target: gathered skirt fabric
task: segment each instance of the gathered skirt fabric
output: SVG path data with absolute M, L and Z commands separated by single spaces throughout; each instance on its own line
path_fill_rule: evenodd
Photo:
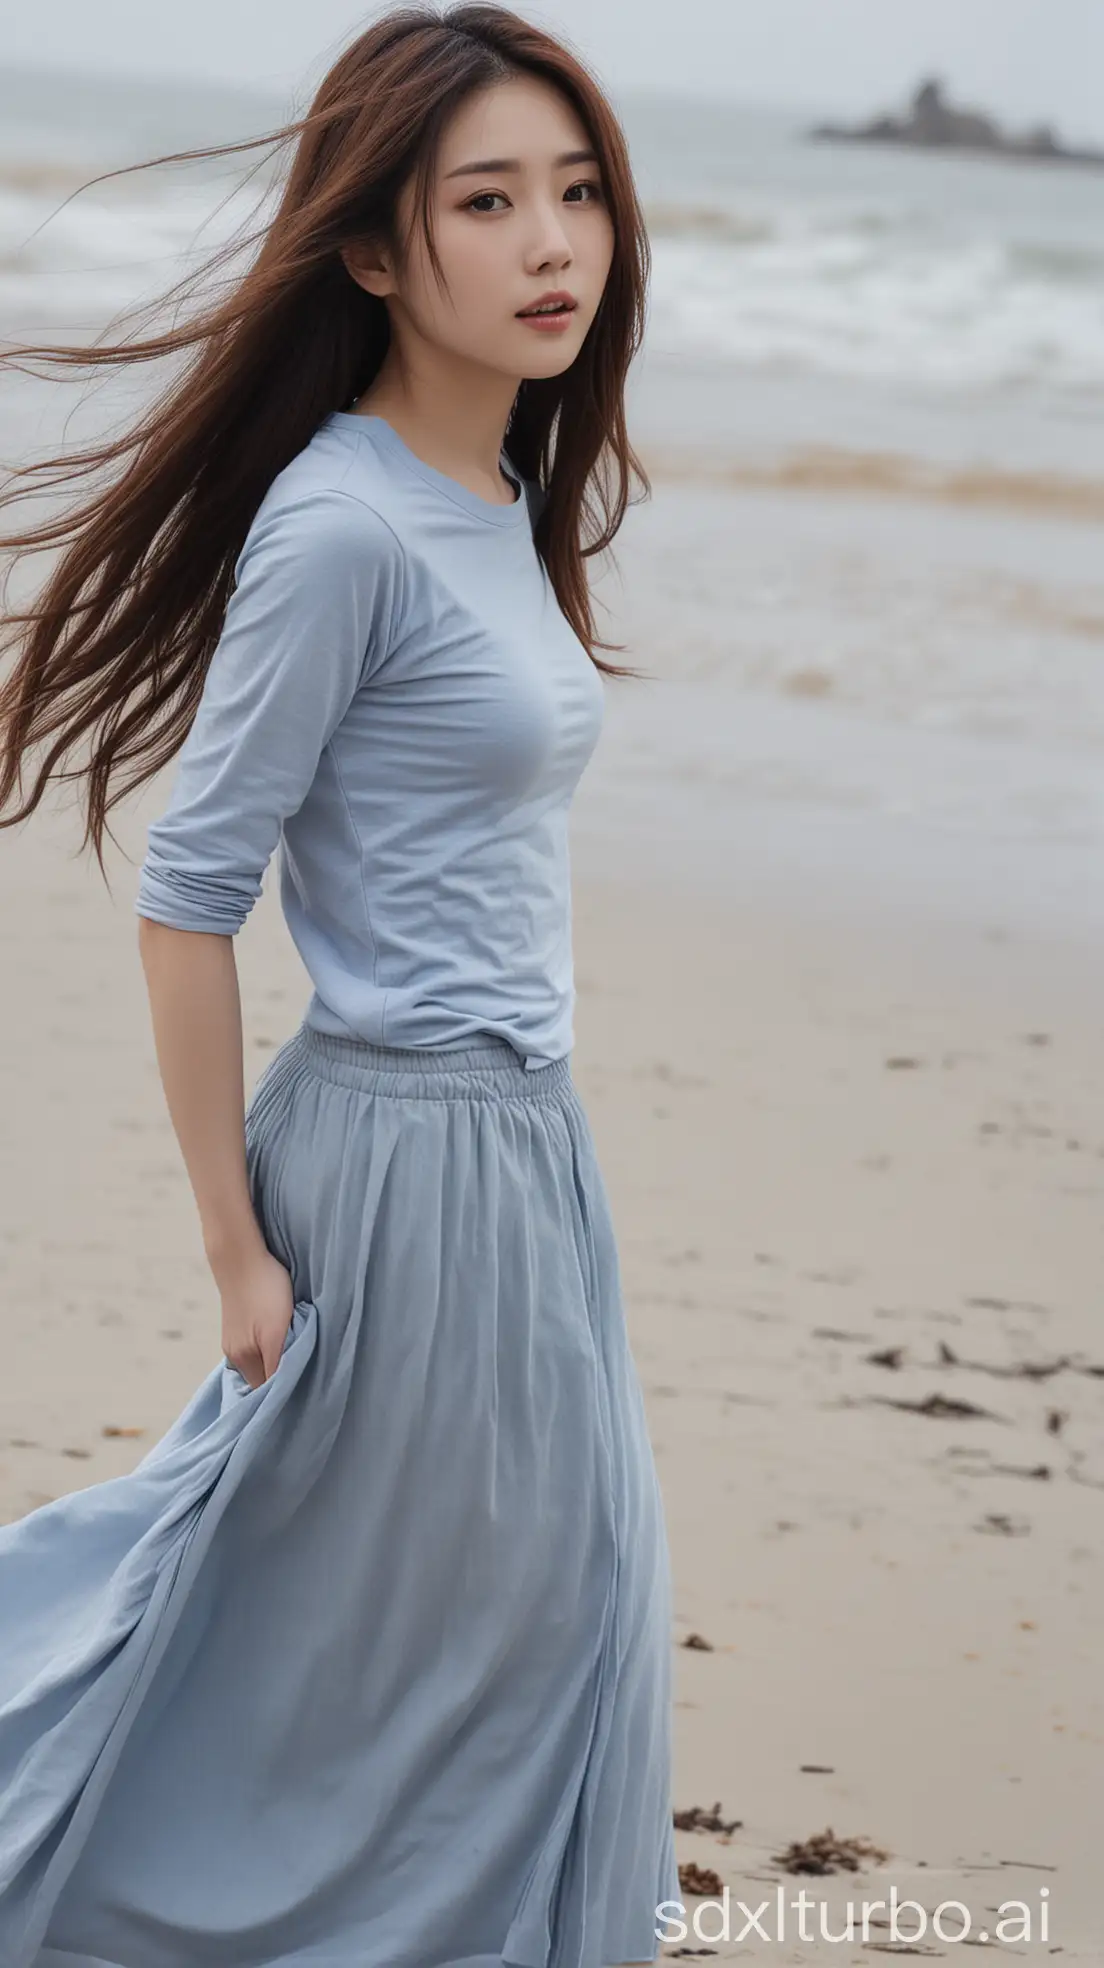
M 276 1053 L 252 1093 L 245 1126 L 250 1186 L 267 1245 L 290 1270 L 295 1308 L 277 1370 L 256 1390 L 223 1358 L 134 1471 L 48 1503 L 0 1530 L 0 1959 L 6 1968 L 592 1968 L 656 1958 L 660 1903 L 679 1899 L 671 1809 L 671 1579 L 662 1500 L 626 1326 L 609 1204 L 569 1057 L 530 1071 L 506 1042 L 488 1035 L 461 1049 L 394 1050 L 302 1026 Z

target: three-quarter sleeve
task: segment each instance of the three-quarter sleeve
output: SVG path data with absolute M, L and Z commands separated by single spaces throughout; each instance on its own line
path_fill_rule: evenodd
M 168 807 L 150 827 L 135 903 L 136 913 L 174 927 L 234 935 L 257 899 L 284 820 L 298 810 L 311 787 L 323 751 L 357 692 L 383 661 L 396 633 L 402 602 L 402 548 L 388 524 L 366 502 L 334 488 L 263 503 L 239 557 L 234 586 L 193 723 L 179 752 Z

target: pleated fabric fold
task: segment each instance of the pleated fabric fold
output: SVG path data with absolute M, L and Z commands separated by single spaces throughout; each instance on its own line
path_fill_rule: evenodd
M 268 1245 L 291 1272 L 295 1309 L 276 1372 L 255 1390 L 223 1359 L 133 1472 L 59 1499 L 0 1529 L 0 1960 L 10 1968 L 590 1968 L 656 1958 L 657 1906 L 679 1895 L 670 1797 L 670 1571 L 660 1490 L 625 1323 L 612 1221 L 588 1123 L 566 1059 L 532 1072 L 505 1041 L 402 1052 L 302 1027 L 273 1057 L 248 1104 L 246 1139 L 251 1192 Z

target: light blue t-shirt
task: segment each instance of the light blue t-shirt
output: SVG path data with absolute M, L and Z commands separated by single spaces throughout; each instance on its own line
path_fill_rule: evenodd
M 484 1033 L 507 1039 L 534 1069 L 571 1051 L 574 1003 L 568 835 L 569 802 L 602 728 L 602 678 L 562 613 L 531 537 L 537 485 L 523 486 L 504 452 L 503 467 L 520 487 L 514 504 L 493 504 L 418 458 L 384 418 L 335 411 L 266 491 L 236 565 L 236 582 L 194 722 L 177 756 L 168 809 L 149 829 L 135 912 L 180 929 L 236 934 L 260 893 L 263 872 L 278 846 L 281 906 L 314 988 L 304 1017 L 316 1029 L 398 1047 L 459 1046 Z

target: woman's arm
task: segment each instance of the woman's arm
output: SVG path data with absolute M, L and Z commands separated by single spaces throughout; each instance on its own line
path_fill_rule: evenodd
M 249 1255 L 261 1238 L 249 1195 L 245 1164 L 243 1051 L 239 985 L 231 937 L 174 929 L 146 918 L 139 918 L 139 947 L 149 994 L 155 1046 L 164 1090 L 199 1212 L 205 1250 L 212 1267 Z
M 222 1347 L 227 1358 L 254 1387 L 268 1378 L 278 1364 L 294 1305 L 289 1273 L 267 1248 L 250 1197 L 245 1154 L 243 1046 L 239 986 L 231 936 L 179 929 L 140 917 L 139 947 L 149 994 L 155 1046 L 166 1099 L 198 1209 L 205 1251 L 222 1301 Z
M 298 811 L 312 785 L 322 753 L 359 689 L 375 677 L 393 642 L 403 585 L 401 548 L 389 526 L 365 503 L 338 490 L 326 488 L 261 509 L 243 550 L 222 630 L 208 667 L 196 715 L 177 757 L 169 806 L 150 826 L 135 906 L 138 913 L 173 928 L 235 935 L 261 893 L 263 872 L 276 848 L 284 820 Z
M 324 486 L 297 498 L 283 494 L 262 506 L 237 565 L 237 579 L 192 725 L 179 754 L 168 809 L 151 825 L 135 903 L 158 1060 L 170 1113 L 198 1205 L 205 1251 L 222 1298 L 224 1352 L 254 1386 L 277 1365 L 294 1307 L 289 1273 L 267 1249 L 252 1207 L 246 1169 L 241 1009 L 233 942 L 261 891 L 262 878 L 286 818 L 298 811 L 314 780 L 320 758 L 357 690 L 374 676 L 392 644 L 402 593 L 403 553 L 390 527 L 361 500 Z

